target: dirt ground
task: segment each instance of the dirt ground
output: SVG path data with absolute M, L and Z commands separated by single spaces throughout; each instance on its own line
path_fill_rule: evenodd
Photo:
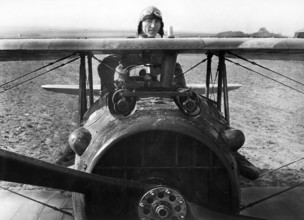
M 300 159 L 304 157 L 304 94 L 298 92 L 246 69 L 240 67 L 226 61 L 228 78 L 228 83 L 238 83 L 243 86 L 239 89 L 229 93 L 231 126 L 239 129 L 244 132 L 246 139 L 245 143 L 240 152 L 261 169 L 262 173 L 268 172 L 281 166 Z M 304 173 L 303 171 L 304 159 L 296 163 L 270 174 L 261 177 L 257 180 L 252 182 L 241 178 L 241 186 L 291 186 L 297 183 L 304 181 Z M 303 76 L 304 62 L 290 61 L 275 61 L 255 60 L 255 62 L 281 74 L 298 81 L 304 83 Z M 304 86 L 291 81 L 271 72 L 236 59 L 235 61 L 271 78 L 288 85 L 293 88 L 304 91 Z M 190 82 L 195 82 L 199 73 L 195 72 L 192 77 L 188 77 Z M 217 62 L 215 58 L 213 62 L 213 75 L 216 75 L 216 66 Z M 206 66 L 204 63 L 200 68 L 203 73 L 206 69 Z M 188 66 L 183 68 L 187 70 Z
M 235 65 L 227 63 L 228 79 L 229 83 L 238 83 L 243 85 L 240 89 L 230 92 L 229 97 L 230 104 L 231 126 L 240 129 L 245 133 L 246 139 L 245 146 L 239 151 L 264 172 L 270 171 L 278 167 L 304 157 L 304 95 Z M 44 91 L 40 86 L 47 84 L 77 84 L 79 64 L 75 63 L 52 72 L 5 92 L 0 94 L 0 144 L 1 148 L 53 163 L 57 160 L 67 143 L 68 136 L 77 126 L 78 120 L 77 116 L 78 100 L 76 96 L 72 96 Z M 291 186 L 304 180 L 303 166 L 304 160 L 298 162 L 272 174 L 266 175 L 255 181 L 251 182 L 241 178 L 241 186 Z M 36 61 L 0 63 L 0 85 L 8 81 L 33 70 L 49 62 Z M 268 61 L 256 61 L 261 64 L 297 80 L 304 82 L 303 78 L 304 62 Z M 205 76 L 206 64 L 204 63 L 186 75 L 187 83 L 204 82 Z M 278 80 L 300 90 L 304 91 L 304 87 L 260 68 L 252 67 L 259 72 Z M 184 70 L 186 70 L 204 58 L 192 55 L 178 58 Z M 1 186 L 18 187 L 20 185 L 2 182 Z M 214 62 L 213 75 L 216 76 L 216 58 Z M 94 72 L 98 63 L 94 63 Z M 96 77 L 95 83 L 98 84 L 98 78 Z M 29 186 L 22 186 L 26 188 L 32 188 Z

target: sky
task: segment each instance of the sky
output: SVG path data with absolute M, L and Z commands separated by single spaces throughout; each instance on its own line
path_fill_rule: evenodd
M 226 31 L 242 31 L 246 33 L 252 33 L 258 31 L 261 27 L 265 27 L 268 31 L 282 34 L 288 36 L 293 36 L 295 31 L 304 28 L 304 0 L 195 0 L 0 0 L 0 27 L 21 27 L 41 27 L 64 28 L 92 28 L 118 30 L 135 30 L 138 22 L 139 15 L 142 9 L 149 5 L 153 5 L 159 8 L 162 12 L 166 31 L 171 25 L 175 31 L 211 33 L 216 33 Z

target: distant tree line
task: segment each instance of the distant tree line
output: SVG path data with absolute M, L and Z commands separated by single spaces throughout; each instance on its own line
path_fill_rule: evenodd
M 239 38 L 247 37 L 258 38 L 278 38 L 287 37 L 282 35 L 270 32 L 265 28 L 263 27 L 264 28 L 260 28 L 257 32 L 253 33 L 250 34 L 239 31 L 231 31 L 221 32 L 216 35 L 216 37 L 223 38 L 232 38 L 230 37 Z

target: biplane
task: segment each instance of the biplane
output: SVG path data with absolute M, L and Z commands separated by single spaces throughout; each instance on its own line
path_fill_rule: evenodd
M 68 56 L 80 58 L 79 84 L 77 89 L 73 86 L 56 87 L 46 86 L 46 88 L 67 93 L 79 93 L 79 113 L 80 127 L 69 136 L 70 145 L 76 155 L 75 163 L 72 169 L 34 159 L 0 149 L 1 180 L 53 188 L 72 192 L 73 214 L 60 217 L 64 219 L 137 219 L 143 220 L 220 219 L 260 219 L 240 214 L 240 202 L 241 198 L 238 167 L 233 154 L 244 145 L 244 135 L 241 131 L 230 126 L 228 90 L 233 87 L 228 86 L 225 59 L 233 54 L 241 57 L 278 60 L 304 60 L 304 39 L 299 39 L 209 38 L 118 39 L 0 39 L 0 61 L 57 59 Z M 92 57 L 101 54 L 121 54 L 160 55 L 164 57 L 159 73 L 158 83 L 151 83 L 143 75 L 130 74 L 126 76 L 123 86 L 117 87 L 114 91 L 103 95 L 94 103 L 94 95 L 100 95 L 99 87 L 94 88 L 92 78 Z M 175 89 L 173 85 L 174 70 L 178 54 L 201 54 L 207 61 L 206 81 L 205 87 L 200 86 L 199 92 L 192 86 Z M 210 81 L 210 67 L 213 56 L 217 56 L 219 72 L 216 91 Z M 145 64 L 143 68 L 153 68 L 153 62 Z M 210 99 L 210 93 L 216 93 L 216 100 Z

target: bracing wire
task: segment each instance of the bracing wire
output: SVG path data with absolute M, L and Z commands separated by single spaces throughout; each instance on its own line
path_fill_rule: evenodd
M 94 55 L 91 56 L 100 63 L 102 61 L 99 59 Z
M 304 83 L 302 83 L 296 80 L 286 76 L 282 74 L 270 69 L 255 62 L 249 60 L 236 54 L 229 52 L 228 53 L 236 57 L 252 64 L 253 65 L 255 65 L 269 71 L 281 76 L 294 82 L 300 84 L 304 86 Z
M 62 213 L 66 215 L 73 216 L 73 214 L 67 211 L 61 209 L 54 206 L 52 206 L 48 204 L 42 202 L 34 199 L 30 197 L 24 195 L 16 192 L 7 188 L 2 187 L 0 186 L 1 189 L 8 191 L 17 195 L 23 197 L 32 201 L 40 204 L 50 208 L 54 210 Z
M 286 189 L 273 194 L 264 198 L 248 204 L 241 207 L 240 210 L 241 211 L 254 206 L 265 201 L 283 193 L 284 193 L 290 190 L 300 186 L 303 184 L 304 184 L 304 181 L 303 181 L 299 183 Z M 304 158 L 301 158 L 297 160 L 290 163 L 284 165 L 268 172 L 266 172 L 260 175 L 260 177 L 261 177 L 274 172 L 282 168 L 290 165 L 304 159 Z
M 59 68 L 64 66 L 75 61 L 79 59 L 79 57 L 75 58 L 67 62 L 53 68 L 49 70 L 35 76 L 24 81 L 14 85 L 0 92 L 0 94 L 12 89 L 18 86 L 27 82 L 36 78 L 52 71 Z
M 29 75 L 34 73 L 49 66 L 53 65 L 59 62 L 75 55 L 77 53 L 73 53 L 73 54 L 66 56 L 57 60 L 53 62 L 48 63 L 48 64 L 41 67 L 37 69 L 23 75 L 12 80 L 7 82 L 0 85 L 0 87 L 2 87 L 6 85 L 22 78 Z
M 201 64 L 208 60 L 208 58 L 206 58 L 204 59 L 195 65 L 193 66 L 183 73 L 185 75 L 190 71 Z
M 258 204 L 274 197 L 281 194 L 291 190 L 304 184 L 304 180 L 303 182 L 301 182 L 295 185 L 284 190 L 278 192 L 272 195 L 266 197 L 257 201 L 250 203 L 241 207 L 240 206 L 240 211 L 242 211 L 246 209 L 254 206 Z
M 270 77 L 260 73 L 249 68 L 245 66 L 240 64 L 240 63 L 235 62 L 227 58 L 224 59 L 236 65 L 244 68 L 255 73 L 271 80 L 278 83 L 291 89 L 300 93 L 304 94 L 304 92 L 294 88 L 281 82 Z
M 289 163 L 283 165 L 272 170 L 265 172 L 260 175 L 258 179 L 255 180 L 257 180 L 262 177 L 269 174 L 273 173 L 283 168 L 298 162 L 302 160 L 304 160 L 304 157 L 303 157 L 301 158 L 300 158 L 296 160 Z M 252 180 L 250 180 L 246 183 L 252 182 Z
M 108 65 L 104 63 L 99 59 L 95 56 L 93 55 L 92 57 L 96 60 L 103 65 L 107 67 L 111 70 L 115 72 L 115 69 Z
M 261 174 L 260 177 L 267 175 L 281 169 L 290 165 L 298 162 L 304 159 L 304 157 L 303 157 L 299 159 L 286 164 L 279 167 L 275 169 Z
M 260 175 L 258 179 L 257 179 L 255 180 L 259 180 L 259 178 L 260 178 L 264 176 L 275 172 L 283 168 L 298 162 L 302 160 L 304 160 L 304 157 L 303 157 L 301 158 L 300 158 L 296 160 L 289 163 L 283 165 L 272 170 L 265 172 Z M 251 180 L 247 181 L 249 182 L 245 182 L 248 183 L 253 181 Z

